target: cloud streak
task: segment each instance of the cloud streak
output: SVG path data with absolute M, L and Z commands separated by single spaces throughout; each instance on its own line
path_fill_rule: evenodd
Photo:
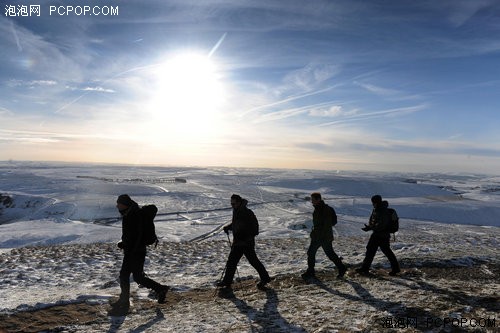
M 335 88 L 335 86 L 330 86 L 325 88 L 310 92 L 305 93 L 300 95 L 290 96 L 274 102 L 258 106 L 245 111 L 239 115 L 241 117 L 246 116 L 251 113 L 258 111 L 263 110 L 283 104 L 299 100 L 304 98 L 309 97 L 327 92 Z
M 428 105 L 423 104 L 419 105 L 411 106 L 387 110 L 379 111 L 368 113 L 361 113 L 354 115 L 345 117 L 345 118 L 317 125 L 319 127 L 326 127 L 340 124 L 345 123 L 358 122 L 362 122 L 371 119 L 383 117 L 394 116 L 400 116 L 409 114 L 421 111 L 426 109 Z

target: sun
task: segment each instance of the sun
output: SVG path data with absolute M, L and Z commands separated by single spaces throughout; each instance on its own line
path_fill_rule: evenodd
M 154 68 L 154 86 L 149 108 L 153 121 L 158 124 L 162 124 L 168 128 L 170 134 L 180 134 L 187 135 L 191 138 L 197 138 L 210 135 L 217 131 L 220 125 L 218 121 L 225 99 L 221 76 L 215 63 L 207 56 L 194 53 L 184 53 L 169 57 Z

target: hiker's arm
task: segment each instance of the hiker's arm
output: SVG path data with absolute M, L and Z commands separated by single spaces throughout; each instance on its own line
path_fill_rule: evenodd
M 224 232 L 227 234 L 228 234 L 231 229 L 232 231 L 232 222 L 228 224 L 223 227 Z

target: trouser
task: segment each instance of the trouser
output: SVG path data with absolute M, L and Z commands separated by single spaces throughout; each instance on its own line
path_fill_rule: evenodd
M 321 247 L 325 253 L 328 258 L 334 263 L 339 270 L 340 270 L 346 267 L 342 262 L 340 258 L 335 252 L 332 245 L 332 240 L 311 239 L 310 245 L 307 252 L 308 260 L 307 258 L 308 266 L 308 272 L 314 273 L 314 271 L 316 260 L 316 254 L 319 248 Z
M 375 255 L 379 247 L 383 253 L 388 259 L 390 263 L 392 271 L 399 271 L 400 267 L 396 257 L 390 247 L 390 233 L 381 233 L 373 232 L 370 238 L 366 248 L 366 255 L 362 265 L 361 269 L 368 271 L 371 265 Z
M 236 245 L 238 246 L 233 245 L 232 247 L 227 261 L 225 275 L 222 282 L 226 284 L 231 284 L 233 281 L 234 275 L 236 271 L 238 263 L 242 256 L 244 255 L 252 266 L 258 273 L 261 281 L 268 281 L 270 277 L 267 271 L 264 266 L 258 258 L 256 254 L 254 246 L 250 245 L 246 246 Z
M 145 287 L 153 290 L 157 292 L 161 291 L 162 285 L 147 277 L 144 271 L 144 264 L 145 260 L 146 252 L 129 252 L 125 251 L 123 261 L 119 277 L 120 280 L 121 296 L 119 297 L 128 299 L 130 292 L 130 274 L 132 274 L 133 278 L 136 283 Z

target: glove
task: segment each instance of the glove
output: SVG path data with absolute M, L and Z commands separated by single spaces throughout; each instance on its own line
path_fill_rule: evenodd
M 227 226 L 226 225 L 223 229 L 223 231 L 227 234 L 229 234 L 229 227 Z
M 117 246 L 118 248 L 123 249 L 124 248 L 124 244 L 123 241 L 119 241 L 117 244 Z
M 360 229 L 366 232 L 371 230 L 371 228 L 369 226 L 365 224 L 363 228 Z

